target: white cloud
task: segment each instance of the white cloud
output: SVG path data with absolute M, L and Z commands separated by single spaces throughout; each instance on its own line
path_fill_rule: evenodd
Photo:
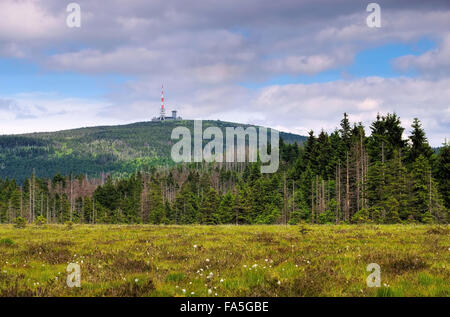
M 289 56 L 285 58 L 276 60 L 272 63 L 270 63 L 269 69 L 275 72 L 283 73 L 304 74 L 316 74 L 322 71 L 330 69 L 338 64 L 337 63 L 336 60 L 332 57 L 325 55 L 312 55 L 310 56 Z
M 394 60 L 394 65 L 398 68 L 402 70 L 418 69 L 421 72 L 427 75 L 433 75 L 448 76 L 450 72 L 450 32 L 443 38 L 442 42 L 438 48 L 428 51 L 421 55 L 417 56 L 411 55 L 403 56 Z
M 150 71 L 148 66 L 161 59 L 161 55 L 159 52 L 150 50 L 145 48 L 134 48 L 124 47 L 105 53 L 98 50 L 87 49 L 72 53 L 66 53 L 53 55 L 48 61 L 48 65 L 55 69 L 62 70 L 76 69 L 79 71 L 87 73 L 95 73 L 107 71 L 119 72 L 123 72 L 127 73 L 132 72 L 137 73 Z
M 168 109 L 177 108 L 183 117 L 220 119 L 278 127 L 294 132 L 306 133 L 308 129 L 332 131 L 346 110 L 354 120 L 370 123 L 378 112 L 397 111 L 405 123 L 416 115 L 421 119 L 433 144 L 438 145 L 449 132 L 450 93 L 449 76 L 450 46 L 448 38 L 450 27 L 450 10 L 448 2 L 434 1 L 423 3 L 411 0 L 406 4 L 390 1 L 381 1 L 382 15 L 382 29 L 367 28 L 365 6 L 350 0 L 336 4 L 335 0 L 313 1 L 286 0 L 262 3 L 258 0 L 241 0 L 218 1 L 208 4 L 194 0 L 180 2 L 135 0 L 123 1 L 109 1 L 107 5 L 102 1 L 79 0 L 82 10 L 82 27 L 76 30 L 65 27 L 65 3 L 58 0 L 0 0 L 0 55 L 27 59 L 45 69 L 88 74 L 131 74 L 134 79 L 110 90 L 103 101 L 64 98 L 56 96 L 4 96 L 14 103 L 0 109 L 1 133 L 67 128 L 81 126 L 150 119 L 159 108 L 159 88 L 162 82 L 166 86 Z M 418 69 L 422 77 L 388 79 L 377 77 L 303 85 L 276 85 L 260 89 L 245 89 L 239 83 L 261 83 L 281 75 L 308 75 L 349 65 L 359 51 L 390 43 L 412 43 L 425 37 L 436 40 L 440 47 L 419 56 L 405 56 L 396 60 L 395 65 L 403 70 Z
M 108 107 L 108 103 L 93 100 L 70 98 L 65 98 L 51 94 L 33 93 L 31 94 L 19 94 L 5 98 L 0 98 L 0 134 L 6 134 L 27 133 L 41 131 L 55 131 L 88 126 L 92 126 L 110 124 L 118 124 L 124 121 L 109 117 L 109 119 L 98 114 L 103 110 Z
M 63 14 L 55 15 L 46 10 L 39 1 L 28 1 L 2 0 L 0 3 L 0 39 L 8 39 L 13 41 L 34 40 L 41 39 L 56 38 L 61 35 L 60 29 L 63 29 L 64 18 Z
M 390 78 L 370 77 L 361 79 L 315 84 L 302 84 L 268 87 L 261 90 L 251 107 L 250 111 L 254 109 L 263 109 L 266 116 L 262 123 L 271 126 L 282 124 L 290 131 L 295 132 L 298 126 L 307 127 L 317 132 L 322 128 L 331 132 L 338 126 L 344 112 L 349 113 L 352 121 L 357 122 L 362 121 L 368 129 L 370 122 L 374 121 L 377 113 L 396 112 L 402 119 L 406 132 L 410 130 L 409 125 L 414 117 L 418 117 L 422 122 L 431 143 L 436 146 L 441 144 L 445 137 L 450 138 L 450 79 L 431 80 L 408 78 Z

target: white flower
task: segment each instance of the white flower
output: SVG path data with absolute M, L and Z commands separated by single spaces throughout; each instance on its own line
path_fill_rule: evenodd
M 134 281 L 137 283 L 139 280 L 136 278 Z
M 224 279 L 220 279 L 220 283 L 223 283 L 224 281 Z
M 211 295 L 212 294 L 212 290 L 210 289 L 208 289 L 208 294 Z
M 278 280 L 277 284 L 280 285 L 281 285 L 281 281 Z
M 210 260 L 208 258 L 204 261 L 209 262 Z
M 259 265 L 255 264 L 251 267 L 255 268 Z
M 197 245 L 193 245 L 194 248 L 197 248 Z
M 184 289 L 181 290 L 183 291 L 181 292 L 186 293 L 186 290 Z
M 195 293 L 196 292 L 191 292 L 191 295 L 194 295 Z

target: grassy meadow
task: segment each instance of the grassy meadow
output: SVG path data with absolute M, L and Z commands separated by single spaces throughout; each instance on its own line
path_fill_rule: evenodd
M 247 296 L 450 296 L 450 226 L 406 225 L 322 225 L 288 226 L 271 225 L 263 226 L 181 226 L 125 225 L 74 225 L 72 229 L 62 225 L 29 226 L 19 230 L 10 225 L 0 225 L 0 296 Z M 381 288 L 366 287 L 367 264 L 375 262 L 381 266 Z M 81 287 L 69 288 L 66 283 L 68 263 L 78 263 L 81 268 Z

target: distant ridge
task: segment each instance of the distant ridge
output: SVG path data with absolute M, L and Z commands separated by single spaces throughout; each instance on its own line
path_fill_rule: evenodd
M 74 175 L 85 174 L 92 176 L 97 176 L 102 172 L 115 174 L 130 173 L 140 169 L 174 164 L 170 157 L 171 146 L 175 142 L 170 139 L 172 130 L 177 126 L 185 126 L 193 130 L 193 120 L 179 120 L 175 121 L 153 122 L 140 122 L 123 125 L 90 127 L 52 132 L 43 132 L 14 135 L 0 135 L 0 178 L 13 178 L 22 183 L 31 174 L 34 168 L 37 177 L 52 177 L 57 174 L 68 175 L 71 171 Z M 202 127 L 215 126 L 222 128 L 241 126 L 245 128 L 253 125 L 219 121 L 205 120 Z M 281 137 L 285 143 L 304 143 L 306 137 L 290 133 L 280 132 Z

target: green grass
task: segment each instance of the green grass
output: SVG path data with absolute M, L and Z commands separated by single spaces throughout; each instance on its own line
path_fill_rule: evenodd
M 71 231 L 62 225 L 28 226 L 24 229 L 16 229 L 11 225 L 0 225 L 0 296 L 450 296 L 450 237 L 448 228 L 420 225 L 325 225 L 308 226 L 309 231 L 303 235 L 297 226 L 161 226 L 139 225 L 75 225 Z M 81 264 L 81 288 L 69 288 L 66 284 L 66 266 L 71 262 Z M 366 287 L 367 265 L 373 262 L 381 266 L 381 288 Z

